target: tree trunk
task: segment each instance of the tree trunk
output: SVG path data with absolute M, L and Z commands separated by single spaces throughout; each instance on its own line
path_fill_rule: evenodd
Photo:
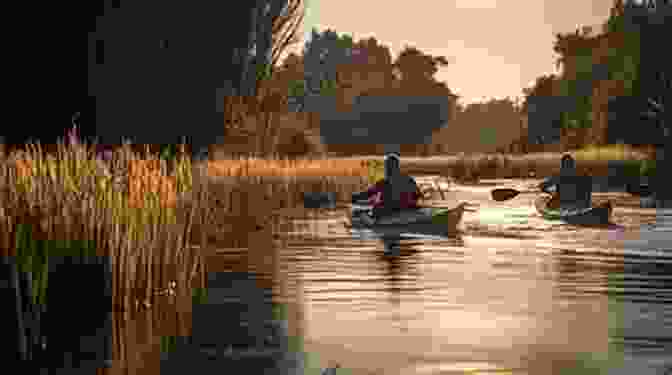
M 245 64 L 240 85 L 241 89 L 241 95 L 252 97 L 256 97 L 258 86 L 257 68 L 267 66 L 271 63 L 272 53 L 272 28 L 275 21 L 280 15 L 283 9 L 287 4 L 287 0 L 257 0 L 254 8 L 250 10 L 249 16 L 251 28 L 249 30 L 246 49 L 243 53 Z M 255 53 L 251 54 L 254 49 Z

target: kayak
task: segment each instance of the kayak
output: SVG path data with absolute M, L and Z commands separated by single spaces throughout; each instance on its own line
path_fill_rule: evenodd
M 407 232 L 447 232 L 451 233 L 455 232 L 462 219 L 467 203 L 461 203 L 454 208 L 440 208 L 424 207 L 420 208 L 403 210 L 382 218 L 374 219 L 370 213 L 370 206 L 353 204 L 352 209 L 352 227 L 359 228 L 367 228 L 375 230 Z
M 537 211 L 541 214 L 543 218 L 550 220 L 561 220 L 573 225 L 600 225 L 609 223 L 613 209 L 612 205 L 610 201 L 585 209 L 565 210 L 553 207 L 555 202 L 550 196 L 541 196 L 535 200 L 534 204 Z

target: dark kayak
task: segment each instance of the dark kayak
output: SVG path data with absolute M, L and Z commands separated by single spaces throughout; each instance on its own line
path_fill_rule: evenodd
M 427 207 L 400 211 L 392 215 L 377 219 L 370 216 L 370 206 L 361 204 L 353 204 L 352 209 L 352 228 L 367 228 L 376 231 L 404 233 L 402 232 L 415 232 L 419 233 L 430 232 L 445 232 L 452 233 L 457 231 L 457 228 L 461 221 L 467 203 L 462 203 L 452 209 L 442 208 L 433 208 Z
M 590 208 L 579 210 L 564 210 L 557 208 L 557 201 L 550 196 L 541 196 L 535 200 L 535 208 L 545 219 L 552 220 L 561 220 L 574 225 L 601 225 L 609 223 L 613 210 L 612 204 L 608 201 Z

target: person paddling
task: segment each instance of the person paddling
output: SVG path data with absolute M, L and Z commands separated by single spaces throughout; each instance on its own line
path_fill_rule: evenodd
M 366 191 L 354 194 L 352 199 L 353 203 L 367 199 L 373 204 L 372 214 L 373 218 L 379 218 L 404 209 L 418 208 L 417 204 L 418 200 L 422 195 L 415 180 L 410 176 L 402 174 L 400 170 L 400 154 L 396 152 L 386 153 L 385 162 L 385 178 L 377 182 Z
M 549 189 L 554 186 L 556 187 L 556 196 L 559 202 L 559 209 L 568 210 L 586 209 L 592 207 L 592 182 L 590 176 L 578 176 L 575 161 L 570 154 L 565 154 L 561 160 L 561 169 L 559 175 L 551 177 L 539 184 L 539 188 L 546 193 L 551 194 Z

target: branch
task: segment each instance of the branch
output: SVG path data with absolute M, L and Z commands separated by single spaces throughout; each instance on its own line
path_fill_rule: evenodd
M 272 55 L 272 66 L 275 67 L 279 59 L 281 54 L 290 46 L 300 42 L 300 38 L 298 36 L 298 31 L 302 22 L 304 18 L 304 13 L 302 12 L 299 16 L 295 18 L 293 23 L 289 27 L 285 29 L 282 35 L 275 41 L 273 50 Z
M 303 21 L 305 14 L 300 8 L 302 4 L 302 0 L 290 0 L 283 12 L 275 21 L 273 25 L 273 46 L 271 56 L 272 69 L 274 68 L 281 54 L 291 45 L 298 43 L 300 40 L 297 35 L 299 27 Z

